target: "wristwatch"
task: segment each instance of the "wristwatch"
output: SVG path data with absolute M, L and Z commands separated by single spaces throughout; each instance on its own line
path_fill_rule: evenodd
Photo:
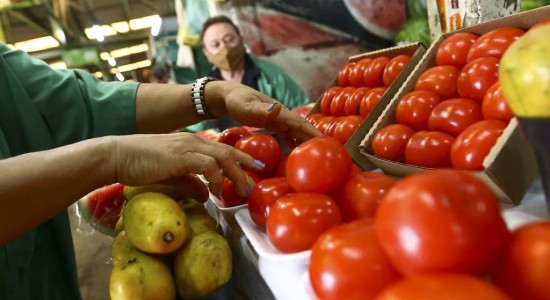
M 208 111 L 206 105 L 204 94 L 204 89 L 207 83 L 211 81 L 219 80 L 213 77 L 207 76 L 198 79 L 193 83 L 191 93 L 193 105 L 196 113 L 201 117 L 213 117 Z

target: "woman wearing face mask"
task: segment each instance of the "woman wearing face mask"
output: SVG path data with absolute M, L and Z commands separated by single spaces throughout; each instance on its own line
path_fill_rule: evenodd
M 300 88 L 294 81 L 275 65 L 266 61 L 253 57 L 246 52 L 242 37 L 236 25 L 227 16 L 217 16 L 207 20 L 204 24 L 201 36 L 204 53 L 210 63 L 216 68 L 211 72 L 210 76 L 223 80 L 241 83 L 257 90 L 279 101 L 290 109 L 307 104 L 309 100 Z M 208 121 L 208 127 L 220 130 L 241 125 L 228 117 L 218 120 Z

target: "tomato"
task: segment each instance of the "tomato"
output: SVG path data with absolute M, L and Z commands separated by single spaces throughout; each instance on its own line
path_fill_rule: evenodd
M 338 205 L 340 209 L 345 222 L 350 222 L 360 218 L 373 218 L 380 202 L 384 194 L 393 186 L 394 182 L 389 176 L 374 172 L 370 172 L 366 171 L 358 174 L 354 176 L 346 183 L 338 201 Z
M 425 91 L 414 91 L 404 95 L 399 101 L 396 110 L 396 119 L 398 123 L 408 126 L 413 129 L 418 130 L 428 130 L 428 120 L 434 107 L 441 101 L 439 96 L 433 92 Z
M 271 207 L 279 198 L 292 192 L 292 190 L 286 178 L 282 177 L 278 177 L 261 180 L 251 189 L 251 192 L 248 198 L 248 210 L 253 221 L 260 227 L 265 228 L 267 218 L 270 212 Z
M 499 82 L 497 81 L 487 90 L 483 99 L 482 104 L 482 112 L 485 119 L 493 119 L 502 121 L 507 123 L 515 116 L 511 109 L 506 100 L 501 86 Z
M 484 274 L 493 268 L 509 237 L 509 232 L 502 218 L 497 198 L 483 182 L 472 175 L 462 171 L 448 170 L 431 170 L 413 174 L 399 180 L 384 196 L 376 214 L 376 223 L 378 237 L 391 262 L 401 274 L 408 276 L 422 273 L 437 272 L 453 272 L 470 273 L 478 275 Z
M 345 87 L 350 85 L 349 80 L 349 76 L 351 72 L 355 65 L 354 61 L 350 63 L 348 63 L 341 68 L 338 74 L 338 85 L 342 87 Z
M 372 89 L 366 93 L 360 105 L 360 112 L 359 114 L 364 117 L 368 115 L 376 105 L 385 93 L 386 89 L 385 87 L 378 87 Z
M 496 120 L 484 120 L 473 124 L 467 128 L 457 137 L 452 146 L 450 154 L 453 167 L 457 169 L 466 170 L 483 170 L 483 161 L 502 134 L 507 125 L 506 123 Z
M 286 162 L 289 156 L 283 153 L 283 155 L 279 164 L 275 170 L 272 177 L 286 177 Z
M 363 172 L 357 165 L 353 164 L 352 165 L 352 166 L 350 174 L 350 178 Z
M 367 67 L 363 75 L 363 78 L 365 86 L 373 88 L 378 87 L 383 85 L 383 76 L 384 70 L 386 66 L 390 60 L 388 57 L 382 56 L 373 59 L 371 63 Z
M 337 125 L 335 129 L 333 137 L 339 141 L 344 145 L 351 137 L 359 127 L 364 119 L 359 116 L 347 116 L 342 119 Z
M 550 286 L 547 279 L 550 278 L 550 222 L 546 221 L 541 221 L 523 226 L 515 230 L 512 234 L 511 241 L 505 252 L 501 261 L 495 270 L 492 277 L 494 283 L 514 299 L 524 299 L 537 300 L 550 299 Z
M 373 138 L 371 147 L 375 155 L 381 158 L 397 162 L 404 162 L 404 155 L 406 146 L 410 138 L 414 135 L 416 131 L 402 124 L 393 124 L 383 128 L 376 133 Z
M 500 290 L 494 286 L 477 277 L 463 274 L 427 274 L 404 279 L 392 285 L 387 288 L 374 299 L 379 300 L 402 300 L 425 299 L 470 300 L 512 300 Z
M 330 109 L 330 114 L 336 116 L 341 116 L 345 115 L 345 107 L 346 103 L 355 89 L 356 88 L 350 87 L 346 87 L 341 90 L 334 98 L 331 104 Z
M 455 138 L 454 137 L 444 133 L 436 131 L 419 131 L 410 138 L 405 149 L 405 162 L 411 165 L 430 168 L 443 168 L 451 166 L 450 151 L 453 142 Z
M 272 206 L 266 224 L 266 230 L 268 238 L 275 248 L 281 252 L 286 253 L 293 253 L 310 249 L 319 236 L 329 229 L 342 223 L 341 214 L 338 207 L 334 201 L 326 195 L 317 193 L 293 193 L 280 197 Z
M 444 65 L 449 65 L 454 66 L 460 69 L 467 64 L 467 58 L 470 48 L 475 42 L 479 37 L 477 34 L 466 32 L 461 32 L 453 34 L 442 41 L 438 47 L 436 54 L 436 64 L 441 66 Z
M 370 90 L 370 88 L 366 87 L 359 87 L 354 91 L 348 99 L 345 104 L 345 115 L 359 115 L 361 102 L 365 96 Z
M 465 129 L 472 124 L 483 119 L 483 117 L 480 104 L 472 100 L 460 98 L 454 98 L 440 102 L 433 110 L 428 121 L 428 128 L 433 131 L 439 131 L 456 137 Z
M 332 87 L 323 93 L 320 104 L 320 109 L 321 113 L 325 115 L 329 115 L 331 114 L 330 110 L 331 104 L 334 98 L 343 88 L 341 87 Z
M 372 59 L 367 58 L 357 61 L 356 63 L 352 70 L 351 70 L 349 74 L 348 81 L 351 86 L 360 87 L 364 86 L 365 84 L 363 79 L 363 75 L 365 71 L 365 70 L 370 64 L 372 60 Z
M 242 138 L 236 143 L 235 148 L 250 155 L 255 159 L 264 163 L 265 167 L 257 173 L 263 174 L 267 174 L 276 168 L 280 162 L 281 158 L 283 154 L 279 143 L 271 134 L 253 134 L 255 135 L 246 136 Z
M 333 123 L 336 118 L 337 117 L 331 116 L 326 116 L 319 119 L 316 124 L 315 127 L 324 134 L 326 134 L 327 130 Z
M 383 83 L 386 87 L 390 86 L 390 85 L 401 72 L 405 67 L 411 58 L 409 55 L 398 55 L 391 59 L 387 64 L 384 69 L 383 74 Z
M 236 192 L 232 181 L 225 177 L 221 188 L 220 199 L 222 203 L 223 203 L 225 207 L 232 207 L 242 205 L 248 203 L 248 197 L 239 196 Z M 257 183 L 264 179 L 259 176 L 259 175 L 253 172 L 245 170 L 245 173 L 250 177 Z
M 218 138 L 218 142 L 226 144 L 231 146 L 235 146 L 235 145 L 239 139 L 245 136 L 252 135 L 249 131 L 242 127 L 233 127 L 224 130 L 221 132 Z
M 315 126 L 318 121 L 325 116 L 321 113 L 313 113 L 305 118 L 308 122 L 314 126 Z
M 338 124 L 346 117 L 336 117 L 330 124 L 327 128 L 325 134 L 326 136 L 333 137 L 336 129 L 338 126 Z
M 453 66 L 435 66 L 423 72 L 418 79 L 415 86 L 415 91 L 422 91 L 420 90 L 429 91 L 438 94 L 442 100 L 449 98 L 455 97 L 457 94 L 457 80 L 460 73 L 459 69 Z
M 498 80 L 498 75 L 499 59 L 492 57 L 482 57 L 468 63 L 461 71 L 457 81 L 457 87 L 460 97 L 475 100 L 481 102 L 488 88 Z
M 504 53 L 509 46 L 523 35 L 524 31 L 516 28 L 506 27 L 500 27 L 484 34 L 477 39 L 475 43 L 471 46 L 467 57 L 467 61 L 470 62 L 482 57 L 490 57 L 501 58 Z
M 373 219 L 364 219 L 335 227 L 326 232 L 317 240 L 312 248 L 309 269 L 309 275 L 312 286 L 317 296 L 321 299 L 344 299 L 348 300 L 361 299 L 372 299 L 385 287 L 398 280 L 400 276 L 390 263 L 380 245 L 377 239 Z
M 292 188 L 298 192 L 317 192 L 322 193 L 334 190 L 340 187 L 348 180 L 352 165 L 352 160 L 346 148 L 335 139 L 328 137 L 315 137 L 305 142 L 293 149 L 288 158 L 286 166 L 286 171 L 288 180 Z

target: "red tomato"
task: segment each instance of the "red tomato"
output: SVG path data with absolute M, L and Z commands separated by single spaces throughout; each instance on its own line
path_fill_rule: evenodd
M 266 224 L 266 230 L 269 240 L 278 251 L 285 253 L 293 253 L 310 249 L 319 236 L 329 229 L 342 223 L 341 214 L 336 204 L 331 198 L 326 195 L 317 193 L 292 193 L 281 197 L 272 206 Z
M 320 109 L 322 114 L 326 115 L 330 115 L 331 114 L 330 110 L 331 104 L 334 98 L 343 88 L 341 87 L 332 87 L 323 93 L 320 104 Z
M 255 159 L 263 162 L 266 166 L 258 173 L 263 174 L 267 174 L 276 168 L 280 162 L 283 154 L 279 143 L 272 135 L 266 134 L 256 134 L 241 138 L 236 144 L 235 148 L 250 155 Z
M 439 131 L 456 137 L 465 129 L 472 124 L 483 119 L 483 117 L 480 104 L 472 100 L 460 98 L 456 98 L 443 101 L 434 108 L 428 120 L 428 128 L 433 131 Z
M 357 165 L 353 164 L 352 165 L 352 166 L 350 174 L 350 178 L 363 172 Z
M 289 156 L 283 153 L 283 155 L 279 164 L 275 170 L 275 171 L 272 177 L 286 177 L 286 162 Z
M 423 72 L 418 79 L 415 86 L 415 91 L 422 91 L 420 90 L 429 91 L 438 94 L 442 100 L 449 98 L 455 97 L 457 94 L 457 81 L 460 71 L 459 69 L 453 66 L 435 66 Z
M 386 66 L 390 60 L 388 57 L 382 56 L 373 59 L 371 63 L 367 67 L 363 75 L 363 79 L 365 84 L 365 86 L 375 88 L 373 87 L 378 87 L 383 85 L 383 76 L 384 70 Z
M 430 168 L 443 168 L 451 166 L 450 151 L 453 142 L 455 138 L 454 137 L 444 133 L 435 131 L 419 131 L 412 136 L 408 142 L 405 149 L 405 161 L 407 164 Z
M 479 37 L 475 43 L 471 46 L 467 57 L 467 61 L 470 62 L 482 57 L 490 57 L 501 58 L 504 53 L 509 46 L 523 35 L 525 31 L 515 28 L 505 27 L 501 27 L 486 33 Z
M 461 71 L 457 81 L 457 87 L 460 97 L 475 100 L 481 102 L 488 88 L 498 80 L 498 75 L 499 59 L 492 57 L 482 57 L 468 63 Z
M 471 46 L 472 46 L 479 37 L 477 34 L 466 32 L 462 32 L 453 34 L 442 41 L 438 47 L 436 54 L 436 64 L 441 66 L 444 65 L 449 65 L 454 66 L 460 69 L 467 64 L 467 56 Z
M 355 89 L 356 88 L 350 87 L 346 87 L 341 90 L 334 98 L 331 104 L 330 109 L 330 114 L 336 116 L 344 116 L 345 114 L 345 107 L 346 103 Z
M 371 147 L 375 155 L 381 158 L 397 162 L 404 162 L 404 155 L 406 146 L 409 140 L 415 133 L 413 129 L 401 124 L 393 124 L 383 128 L 376 133 L 373 138 Z
M 413 174 L 398 181 L 383 198 L 376 215 L 377 234 L 382 245 L 396 269 L 406 276 L 432 272 L 449 272 L 470 273 L 478 275 L 485 274 L 494 266 L 508 239 L 509 233 L 500 212 L 498 201 L 489 188 L 480 180 L 466 172 L 450 170 L 432 170 Z
M 372 59 L 366 58 L 364 59 L 359 60 L 361 61 L 357 61 L 355 65 L 349 74 L 348 81 L 351 86 L 360 87 L 364 86 L 365 84 L 363 79 L 363 75 L 366 69 L 370 63 L 371 63 Z
M 359 116 L 347 116 L 342 119 L 337 125 L 335 129 L 333 137 L 344 145 L 360 126 L 363 120 L 363 118 Z
M 506 127 L 506 123 L 496 120 L 484 120 L 473 124 L 464 130 L 456 139 L 453 144 L 450 152 L 452 164 L 455 169 L 468 170 L 483 170 L 483 161 L 497 141 Z
M 493 119 L 502 121 L 508 123 L 514 116 L 514 114 L 506 101 L 504 93 L 502 92 L 502 88 L 499 82 L 497 81 L 487 90 L 483 99 L 482 104 L 482 112 L 485 119 Z
M 292 188 L 298 192 L 317 192 L 322 193 L 334 190 L 340 187 L 348 180 L 352 165 L 352 160 L 346 148 L 335 139 L 328 137 L 315 137 L 305 142 L 293 149 L 288 158 L 286 166 L 286 171 L 288 180 Z
M 242 127 L 233 127 L 224 130 L 221 132 L 218 138 L 218 142 L 226 144 L 231 146 L 235 146 L 235 145 L 239 139 L 245 136 L 252 135 L 249 131 Z
M 253 221 L 260 227 L 265 228 L 267 218 L 270 212 L 271 207 L 279 198 L 292 192 L 292 190 L 286 178 L 282 177 L 277 177 L 275 178 L 265 179 L 258 182 L 251 190 L 251 192 L 248 198 L 248 210 Z
M 336 117 L 327 128 L 325 134 L 326 136 L 333 137 L 336 129 L 338 125 L 345 117 Z
M 390 85 L 401 72 L 405 67 L 411 58 L 409 55 L 398 55 L 391 59 L 387 64 L 383 72 L 383 83 L 386 87 L 390 86 Z
M 309 275 L 312 286 L 317 296 L 321 299 L 344 299 L 349 300 L 362 299 L 372 299 L 383 289 L 390 284 L 398 280 L 400 276 L 390 263 L 380 245 L 377 239 L 373 219 L 363 219 L 335 227 L 324 233 L 315 243 L 312 249 L 309 270 Z
M 379 173 L 366 171 L 354 176 L 346 183 L 338 201 L 338 205 L 340 209 L 345 222 L 350 222 L 360 218 L 373 218 L 380 202 L 385 193 L 394 185 L 393 180 L 388 176 Z
M 364 117 L 368 115 L 376 105 L 385 93 L 386 89 L 385 87 L 378 87 L 372 89 L 366 93 L 360 105 L 360 112 L 359 114 Z
M 425 299 L 469 300 L 512 300 L 500 290 L 494 286 L 477 277 L 463 274 L 427 274 L 404 279 L 392 285 L 387 288 L 374 299 L 379 300 L 402 300 Z
M 326 133 L 329 128 L 333 123 L 335 121 L 336 117 L 332 116 L 326 116 L 319 119 L 316 124 L 315 127 L 324 134 L 326 134 Z
M 546 221 L 542 221 L 522 226 L 513 232 L 511 241 L 494 273 L 492 277 L 494 284 L 499 287 L 514 299 L 519 299 L 542 300 L 550 299 L 550 286 L 547 279 L 550 278 L 550 222 Z
M 339 86 L 344 87 L 345 87 L 350 85 L 349 80 L 349 76 L 351 72 L 355 65 L 355 62 L 350 62 L 352 63 L 348 63 L 341 68 L 338 74 L 338 82 Z
M 221 202 L 227 207 L 232 207 L 242 205 L 248 203 L 248 197 L 242 197 L 237 194 L 234 186 L 232 181 L 225 177 L 221 188 L 220 198 Z M 249 171 L 245 171 L 247 175 L 253 179 L 257 183 L 264 179 L 259 176 L 259 175 L 253 172 Z
M 321 113 L 314 113 L 306 117 L 306 120 L 311 124 L 314 126 L 315 126 L 318 121 L 325 116 Z
M 370 90 L 370 88 L 366 87 L 359 87 L 353 92 L 345 104 L 345 115 L 359 115 L 361 102 L 365 96 Z
M 408 126 L 413 129 L 418 130 L 428 130 L 428 120 L 434 107 L 441 102 L 440 97 L 435 93 L 427 91 L 414 91 L 404 95 L 399 101 L 396 110 L 396 119 L 398 123 Z

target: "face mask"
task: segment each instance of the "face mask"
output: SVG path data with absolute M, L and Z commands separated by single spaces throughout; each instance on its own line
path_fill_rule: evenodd
M 207 59 L 211 63 L 222 70 L 227 71 L 233 71 L 237 69 L 240 65 L 244 59 L 245 48 L 243 43 L 239 43 L 239 44 L 233 47 L 229 48 L 225 45 L 218 54 L 206 54 Z

